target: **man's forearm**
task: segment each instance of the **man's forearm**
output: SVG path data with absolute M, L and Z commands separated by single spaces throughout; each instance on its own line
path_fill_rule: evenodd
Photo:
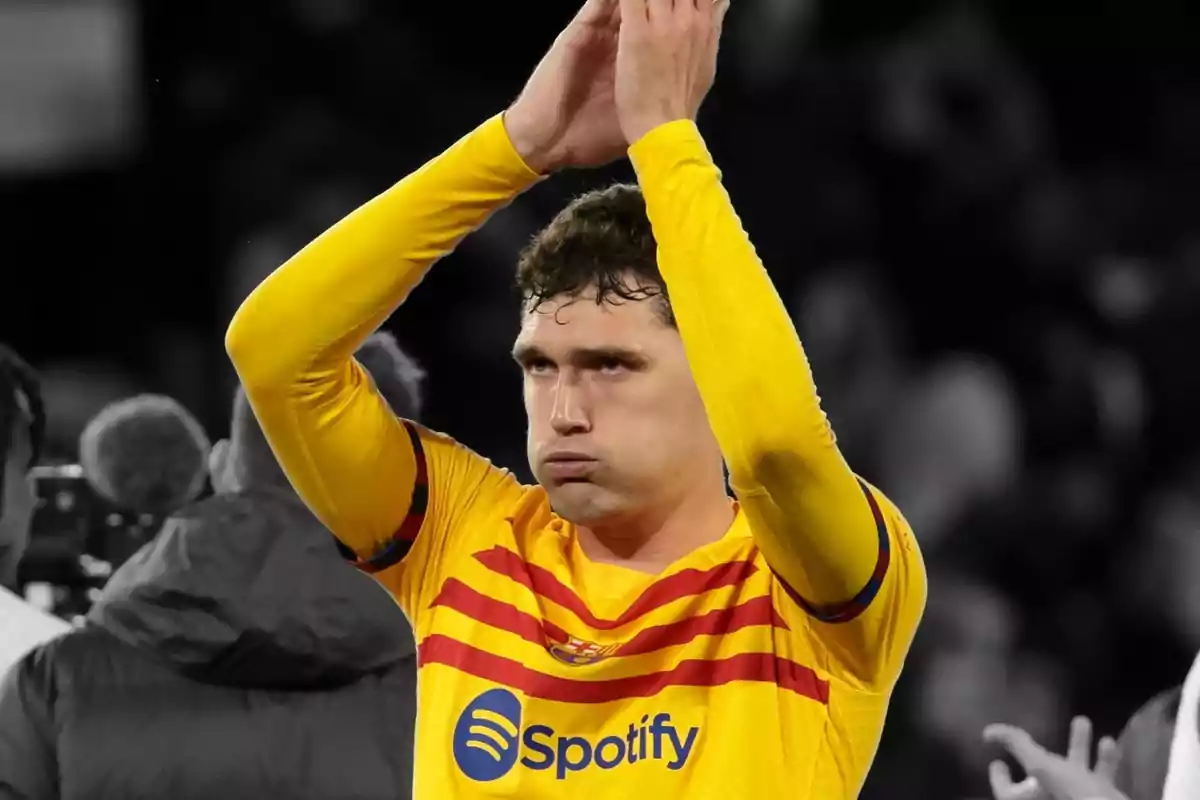
M 422 278 L 429 266 L 537 179 L 515 150 L 497 116 L 385 192 L 344 218 L 280 267 L 245 300 L 227 332 L 227 346 L 244 384 L 274 386 L 318 378 L 347 362 L 364 340 L 388 317 Z
M 659 261 L 691 368 L 743 508 L 755 519 L 760 546 L 775 570 L 809 601 L 822 606 L 848 600 L 865 587 L 876 566 L 880 549 L 880 529 L 861 485 L 843 460 L 820 404 L 807 360 L 789 316 L 730 203 L 716 169 L 693 122 L 679 121 L 660 126 L 634 145 L 630 152 L 646 198 L 647 209 L 659 247 Z

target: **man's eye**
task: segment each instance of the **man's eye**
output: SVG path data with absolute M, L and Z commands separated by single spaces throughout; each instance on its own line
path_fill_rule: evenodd
M 617 359 L 603 359 L 597 365 L 598 369 L 603 372 L 614 372 L 623 371 L 626 367 L 625 363 Z

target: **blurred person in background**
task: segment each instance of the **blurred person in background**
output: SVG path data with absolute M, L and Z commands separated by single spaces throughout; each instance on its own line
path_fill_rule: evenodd
M 93 514 L 91 536 L 87 555 L 100 561 L 91 563 L 109 574 L 153 538 L 169 515 L 198 499 L 208 486 L 208 460 L 212 446 L 202 424 L 176 399 L 162 395 L 144 394 L 109 403 L 85 425 L 78 444 L 80 466 L 83 477 L 94 494 L 100 514 Z
M 841 263 L 821 269 L 795 296 L 791 310 L 826 405 L 843 455 L 863 474 L 874 480 L 879 471 L 881 441 L 893 424 L 897 396 L 901 396 L 915 366 L 906 354 L 905 325 L 894 298 L 874 276 L 874 264 Z M 914 523 L 924 540 L 927 532 Z
M 975 353 L 946 354 L 931 361 L 912 358 L 905 340 L 906 326 L 893 298 L 868 265 L 847 264 L 820 272 L 796 299 L 794 314 L 838 437 L 839 449 L 858 470 L 887 487 L 891 497 L 901 507 L 927 552 L 953 531 L 970 509 L 1000 494 L 1016 480 L 1021 462 L 1021 410 L 1011 379 L 993 361 Z
M 31 605 L 17 594 L 17 567 L 28 545 L 32 518 L 38 499 L 30 471 L 38 458 L 45 426 L 45 415 L 38 379 L 31 367 L 7 346 L 0 344 L 0 674 L 32 648 L 69 630 L 69 624 Z
M 925 577 L 922 559 L 900 511 L 847 467 L 822 410 L 796 332 L 734 210 L 693 118 L 715 75 L 716 47 L 726 4 L 589 0 L 547 53 L 515 103 L 389 190 L 338 223 L 265 280 L 244 303 L 228 330 L 227 348 L 276 453 L 304 499 L 409 612 L 421 641 L 422 686 L 416 795 L 560 797 L 569 778 L 574 793 L 626 797 L 636 786 L 668 796 L 856 797 L 874 756 L 888 703 L 924 608 Z M 545 173 L 609 162 L 627 150 L 642 184 L 587 193 L 569 205 L 529 245 L 518 266 L 522 328 L 513 353 L 524 374 L 529 460 L 540 485 L 529 486 L 448 438 L 395 419 L 350 357 L 355 346 L 390 315 L 435 261 Z M 739 504 L 726 495 L 725 464 Z
M 1079 716 L 1072 719 L 1068 749 L 1065 755 L 1059 755 L 1044 748 L 1022 728 L 1005 724 L 990 724 L 984 731 L 984 739 L 1005 749 L 1026 773 L 1027 777 L 1019 783 L 1014 783 L 1007 762 L 993 761 L 989 768 L 989 778 L 995 800 L 1131 800 L 1113 784 L 1119 758 L 1118 742 L 1111 737 L 1102 737 L 1098 743 L 1094 766 L 1092 762 L 1092 722 L 1086 717 Z
M 114 573 L 81 629 L 27 655 L 0 686 L 0 798 L 6 800 L 132 800 L 246 798 L 394 800 L 410 793 L 415 686 L 414 643 L 403 615 L 386 590 L 342 561 L 334 539 L 298 499 L 272 454 L 241 390 L 235 396 L 230 438 L 214 445 L 210 459 L 214 496 L 173 512 L 156 538 Z M 85 461 L 106 463 L 99 483 L 116 489 L 120 501 L 158 502 L 161 496 L 151 489 L 157 474 L 188 475 L 189 453 L 174 467 L 143 451 L 139 438 L 168 405 L 141 401 L 145 425 L 130 417 L 132 402 L 105 414 L 104 434 L 83 447 Z M 388 334 L 376 334 L 359 351 L 394 413 L 415 416 L 420 404 L 422 373 Z M 131 443 L 112 439 L 117 430 L 135 438 Z
M 1092 722 L 1085 716 L 1072 719 L 1068 749 L 1064 757 L 1044 749 L 1025 729 L 1007 724 L 989 725 L 984 731 L 984 740 L 1003 747 L 1027 774 L 1024 780 L 1015 784 L 1007 763 L 997 760 L 990 765 L 989 774 L 994 800 L 1189 800 L 1200 797 L 1200 656 L 1196 658 L 1183 685 L 1156 694 L 1131 716 L 1118 740 L 1103 736 L 1098 744 L 1095 765 L 1091 765 Z
M 158 395 L 139 395 L 106 404 L 92 419 L 84 422 L 73 446 L 58 449 L 83 463 L 41 464 L 33 470 L 40 504 L 32 522 L 30 546 L 21 565 L 21 578 L 27 593 L 44 592 L 47 611 L 75 621 L 85 615 L 97 592 L 113 571 L 156 534 L 168 514 L 197 499 L 207 486 L 207 461 L 210 445 L 203 428 L 187 409 L 171 398 Z
M 212 449 L 207 434 L 193 415 L 173 398 L 160 395 L 138 395 L 106 405 L 86 426 L 79 439 L 79 459 L 84 475 L 97 494 L 119 508 L 161 519 L 197 499 L 206 488 L 208 478 L 207 461 Z

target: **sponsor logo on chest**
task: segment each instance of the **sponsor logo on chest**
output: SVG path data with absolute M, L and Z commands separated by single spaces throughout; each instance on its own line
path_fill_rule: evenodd
M 552 771 L 557 780 L 567 780 L 573 773 L 624 768 L 642 762 L 651 762 L 673 772 L 683 769 L 689 762 L 699 738 L 700 727 L 677 727 L 669 712 L 647 714 L 629 722 L 621 733 L 602 736 L 574 734 L 558 730 L 552 725 L 525 720 L 521 701 L 508 689 L 494 688 L 479 695 L 461 712 L 453 733 L 453 751 L 456 764 L 465 777 L 481 782 L 495 781 L 518 767 L 534 771 Z

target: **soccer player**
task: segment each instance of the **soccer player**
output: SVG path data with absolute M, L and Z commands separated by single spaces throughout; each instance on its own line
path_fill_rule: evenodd
M 242 305 L 227 334 L 227 347 L 276 455 L 303 498 L 410 614 L 420 646 L 415 797 L 630 798 L 853 798 L 872 760 L 892 691 L 925 603 L 926 579 L 918 549 L 899 511 L 845 465 L 820 407 L 808 365 L 788 315 L 739 222 L 693 118 L 714 77 L 723 1 L 589 0 L 544 57 L 513 105 L 326 232 L 267 279 Z M 395 309 L 436 259 L 544 174 L 611 161 L 627 149 L 641 184 L 588 194 L 565 209 L 522 255 L 518 279 L 526 294 L 514 354 L 523 372 L 530 462 L 539 484 L 526 487 L 461 444 L 392 416 L 351 354 Z M 737 500 L 727 497 L 725 465 Z

